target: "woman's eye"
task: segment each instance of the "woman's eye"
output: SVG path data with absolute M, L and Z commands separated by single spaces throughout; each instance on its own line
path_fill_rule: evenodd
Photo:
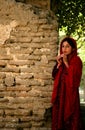
M 62 46 L 62 48 L 69 48 L 69 46 Z

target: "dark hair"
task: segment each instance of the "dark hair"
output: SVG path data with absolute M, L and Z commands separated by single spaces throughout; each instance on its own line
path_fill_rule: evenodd
M 76 56 L 77 54 L 77 45 L 76 40 L 73 39 L 73 38 L 66 36 L 68 37 L 66 37 L 61 41 L 60 48 L 60 54 L 62 54 L 62 46 L 63 42 L 67 41 L 69 45 L 73 48 L 74 51 L 73 52 Z
M 72 48 L 75 48 L 75 46 L 74 42 L 71 38 L 67 37 L 66 38 L 62 40 L 62 43 L 66 41 L 67 41 Z

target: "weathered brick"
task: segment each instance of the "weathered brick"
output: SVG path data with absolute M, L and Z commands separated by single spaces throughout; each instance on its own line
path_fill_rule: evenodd
M 0 130 L 44 130 L 48 125 L 50 129 L 51 124 L 50 119 L 47 123 L 44 115 L 48 113 L 47 112 L 47 111 L 51 106 L 50 100 L 51 96 L 53 82 L 51 74 L 52 72 L 52 68 L 54 64 L 56 54 L 58 37 L 57 27 L 58 27 L 56 18 L 54 14 L 48 10 L 44 10 L 43 8 L 39 8 L 30 4 L 24 4 L 19 2 L 17 3 L 13 0 L 12 1 L 6 0 L 7 1 L 1 0 L 0 1 L 0 55 Z M 41 0 L 43 1 L 39 1 L 39 5 L 42 2 L 45 7 L 49 4 L 49 0 L 44 0 L 46 1 Z M 52 118 L 49 115 L 48 118 Z M 49 92 L 48 90 L 49 87 Z

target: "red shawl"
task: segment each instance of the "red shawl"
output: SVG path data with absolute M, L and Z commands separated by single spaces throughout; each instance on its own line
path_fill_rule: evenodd
M 66 91 L 64 107 L 64 121 L 68 120 L 69 117 L 74 113 L 75 113 L 75 108 L 79 107 L 79 97 L 78 86 L 79 88 L 82 72 L 82 63 L 81 59 L 77 56 L 77 48 L 75 40 L 71 38 L 73 41 L 75 45 L 75 48 L 74 53 L 73 51 L 69 59 L 69 68 L 66 68 L 66 73 L 67 73 L 64 78 L 65 80 L 65 91 Z M 53 105 L 55 104 L 58 93 L 59 82 L 60 84 L 61 80 L 61 77 L 63 68 L 63 64 L 62 67 L 61 65 L 57 73 L 56 74 L 54 81 L 53 91 L 52 93 L 52 97 L 51 101 Z M 60 48 L 60 54 L 62 54 L 62 52 L 61 47 L 63 42 L 62 41 Z

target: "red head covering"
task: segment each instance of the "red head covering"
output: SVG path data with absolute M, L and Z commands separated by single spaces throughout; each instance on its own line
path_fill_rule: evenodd
M 75 40 L 73 38 L 69 37 L 66 37 L 61 41 L 60 46 L 60 54 L 62 54 L 62 46 L 63 42 L 67 41 L 69 44 L 74 50 L 72 51 L 72 55 L 77 55 L 77 44 Z

